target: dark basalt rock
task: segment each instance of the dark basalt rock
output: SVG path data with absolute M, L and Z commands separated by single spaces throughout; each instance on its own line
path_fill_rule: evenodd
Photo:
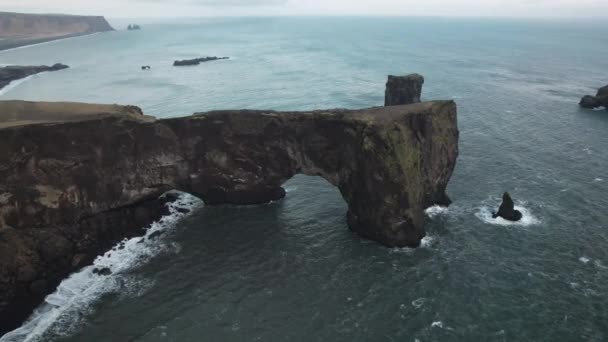
M 142 66 L 141 69 L 144 70 L 150 70 L 151 68 L 151 66 Z
M 102 276 L 108 276 L 112 274 L 112 272 L 110 268 L 105 267 L 103 268 L 96 268 L 93 270 L 93 274 L 96 274 Z
M 38 73 L 62 70 L 70 67 L 60 63 L 58 63 L 51 66 L 9 66 L 0 68 L 0 90 L 6 86 L 13 81 L 21 79 Z
M 158 120 L 141 114 L 137 107 L 114 107 L 80 104 L 64 104 L 87 114 L 79 120 L 67 115 L 65 108 L 43 103 L 26 108 L 45 108 L 44 117 L 60 117 L 60 123 L 0 127 L 0 229 L 0 334 L 16 327 L 68 274 L 124 239 L 143 235 L 143 227 L 169 213 L 167 202 L 174 201 L 178 194 L 165 192 L 173 189 L 189 192 L 201 198 L 207 204 L 261 204 L 280 199 L 286 194 L 281 185 L 297 174 L 320 176 L 338 188 L 348 206 L 348 225 L 353 232 L 388 246 L 418 246 L 424 235 L 424 208 L 448 201 L 445 192 L 458 156 L 458 135 L 456 108 L 454 101 L 438 101 L 401 106 L 382 107 L 360 110 L 324 110 L 309 112 L 286 112 L 241 110 L 208 112 L 186 117 Z M 30 291 L 37 280 L 45 280 L 45 293 Z M 101 107 L 98 117 L 90 114 Z M 21 108 L 12 102 L 9 108 Z M 0 101 L 0 113 L 5 103 Z
M 509 193 L 505 192 L 503 195 L 503 199 L 498 211 L 498 212 L 493 214 L 493 218 L 501 217 L 509 221 L 513 221 L 515 222 L 521 220 L 522 216 L 522 213 L 514 208 L 514 203 Z
M 405 76 L 397 76 L 389 75 L 386 85 L 385 102 L 385 106 L 406 105 L 408 104 L 419 103 L 421 98 L 422 87 L 424 83 L 424 77 L 418 74 L 412 74 Z
M 175 60 L 173 66 L 193 66 L 198 65 L 201 63 L 212 61 L 219 60 L 229 59 L 229 57 L 217 57 L 213 56 L 215 57 L 206 57 L 187 60 Z
M 148 240 L 153 240 L 165 234 L 165 231 L 156 231 L 148 236 Z
M 608 85 L 599 89 L 596 95 L 597 96 L 585 95 L 578 104 L 583 108 L 588 109 L 593 109 L 597 108 L 604 107 L 608 110 Z

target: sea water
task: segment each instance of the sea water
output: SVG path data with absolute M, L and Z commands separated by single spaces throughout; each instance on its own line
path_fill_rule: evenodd
M 579 109 L 577 100 L 608 83 L 608 23 L 578 21 L 418 18 L 231 18 L 172 20 L 145 24 L 142 31 L 119 31 L 0 52 L 0 64 L 69 64 L 71 69 L 37 75 L 2 92 L 0 99 L 101 102 L 139 105 L 148 114 L 166 118 L 217 109 L 244 108 L 286 110 L 306 110 L 324 108 L 360 108 L 382 105 L 386 75 L 418 72 L 426 76 L 423 99 L 454 99 L 459 108 L 460 157 L 448 190 L 454 203 L 449 209 L 427 209 L 427 237 L 419 249 L 389 249 L 351 234 L 345 222 L 346 205 L 337 190 L 321 178 L 298 176 L 286 183 L 287 198 L 267 205 L 239 207 L 207 207 L 191 198 L 185 205 L 195 209 L 185 217 L 171 216 L 151 228 L 167 230 L 159 239 L 144 245 L 127 242 L 119 265 L 109 256 L 101 256 L 97 263 L 114 265 L 116 273 L 108 277 L 93 276 L 89 267 L 65 280 L 22 328 L 3 337 L 0 341 L 543 341 L 608 341 L 608 181 L 608 112 Z M 509 191 L 525 218 L 517 224 L 490 218 L 504 191 Z M 223 55 L 232 58 L 187 68 L 173 68 L 172 60 Z M 141 65 L 151 65 L 151 71 L 141 71 Z

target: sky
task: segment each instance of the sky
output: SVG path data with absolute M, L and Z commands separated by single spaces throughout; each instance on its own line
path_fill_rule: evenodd
M 269 16 L 292 15 L 337 15 L 412 16 L 497 16 L 520 17 L 608 17 L 608 0 L 0 0 L 0 11 L 102 15 L 111 18 L 221 16 Z

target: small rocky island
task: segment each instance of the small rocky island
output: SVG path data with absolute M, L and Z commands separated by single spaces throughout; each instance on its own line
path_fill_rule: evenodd
M 127 28 L 128 31 L 141 30 L 141 27 L 139 25 L 135 24 L 129 24 Z
M 494 219 L 500 217 L 504 219 L 509 221 L 516 222 L 521 220 L 523 216 L 520 211 L 515 209 L 513 200 L 508 192 L 505 192 L 503 195 L 501 204 L 498 211 L 492 215 Z
M 418 102 L 421 94 L 409 94 L 389 106 L 357 110 L 335 109 L 304 112 L 284 112 L 257 110 L 235 110 L 198 113 L 192 116 L 160 120 L 143 114 L 139 108 L 130 106 L 12 101 L 0 101 L 0 177 L 4 180 L 0 185 L 0 334 L 17 327 L 66 276 L 86 265 L 124 238 L 143 235 L 142 229 L 166 213 L 165 203 L 176 200 L 169 191 L 174 189 L 192 193 L 209 205 L 232 204 L 237 205 L 260 204 L 281 199 L 287 194 L 281 186 L 296 174 L 320 176 L 339 189 L 348 207 L 346 215 L 349 228 L 360 236 L 388 246 L 418 246 L 424 235 L 425 209 L 436 204 L 449 204 L 446 188 L 455 166 L 458 152 L 457 108 L 453 101 Z M 97 269 L 96 274 L 108 274 L 107 270 Z M 388 84 L 401 84 L 407 77 Z
M 582 108 L 590 109 L 594 109 L 602 107 L 606 108 L 608 111 L 608 84 L 598 90 L 596 96 L 587 95 L 582 98 L 579 104 Z
M 60 63 L 58 63 L 51 66 L 9 66 L 0 68 L 0 90 L 12 82 L 35 74 L 45 72 L 56 71 L 65 69 L 69 68 L 68 66 Z
M 202 63 L 212 61 L 229 59 L 229 57 L 218 57 L 214 56 L 212 57 L 208 57 L 198 58 L 187 60 L 178 60 L 174 61 L 173 66 L 193 66 L 198 65 Z

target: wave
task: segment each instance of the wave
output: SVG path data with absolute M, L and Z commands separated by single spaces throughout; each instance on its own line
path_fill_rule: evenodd
M 422 248 L 426 249 L 431 247 L 435 244 L 436 240 L 437 239 L 433 236 L 426 235 L 421 241 L 420 245 L 418 249 Z M 395 247 L 390 249 L 389 248 L 389 253 L 411 253 L 417 250 L 417 248 L 405 247 Z M 2 342 L 1 339 L 0 342 Z
M 425 213 L 428 217 L 433 218 L 439 215 L 446 214 L 449 212 L 449 208 L 447 207 L 435 205 L 435 206 L 430 207 L 425 210 Z
M 144 291 L 152 285 L 150 281 L 125 274 L 129 271 L 147 262 L 153 257 L 171 248 L 171 244 L 163 243 L 163 235 L 158 236 L 159 232 L 171 230 L 176 227 L 176 223 L 195 208 L 202 205 L 202 201 L 191 195 L 184 193 L 179 193 L 179 197 L 175 202 L 167 204 L 170 214 L 153 223 L 148 229 L 143 237 L 138 237 L 123 240 L 112 249 L 96 259 L 92 265 L 85 267 L 61 282 L 56 291 L 45 298 L 45 302 L 39 307 L 21 327 L 6 334 L 0 338 L 0 342 L 32 342 L 44 340 L 44 336 L 49 333 L 61 336 L 66 336 L 78 330 L 82 325 L 85 316 L 92 311 L 92 306 L 102 295 L 110 293 L 119 293 L 133 296 L 142 295 Z M 111 271 L 110 275 L 95 274 L 94 270 L 107 268 Z M 158 237 L 152 240 L 152 233 Z
M 486 223 L 495 225 L 506 226 L 527 226 L 536 225 L 540 223 L 541 221 L 533 215 L 530 210 L 520 205 L 515 205 L 515 209 L 520 211 L 522 214 L 522 220 L 515 222 L 506 220 L 500 217 L 496 218 L 493 218 L 493 209 L 487 206 L 480 207 L 478 211 L 475 215 L 481 220 Z
M 289 186 L 284 189 L 286 193 L 295 192 L 298 188 L 298 186 L 294 186 L 296 185 L 292 186 Z
M 40 73 L 28 76 L 24 78 L 13 81 L 12 81 L 7 85 L 5 87 L 0 89 L 0 96 L 2 96 L 9 92 L 11 90 L 28 81 L 35 77 L 35 76 L 46 73 L 47 72 L 42 72 Z

